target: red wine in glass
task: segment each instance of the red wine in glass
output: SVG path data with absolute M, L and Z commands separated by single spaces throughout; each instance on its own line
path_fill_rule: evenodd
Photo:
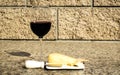
M 40 21 L 38 22 L 31 22 L 30 25 L 33 32 L 34 33 L 40 38 L 44 38 L 42 37 L 47 34 L 49 31 L 51 26 L 51 22 L 45 21 Z
M 40 59 L 42 56 L 42 40 L 43 36 L 45 36 L 49 31 L 51 27 L 51 22 L 47 21 L 37 21 L 33 22 L 30 22 L 30 25 L 31 29 L 35 35 L 36 34 L 39 38 L 41 43 L 41 48 Z

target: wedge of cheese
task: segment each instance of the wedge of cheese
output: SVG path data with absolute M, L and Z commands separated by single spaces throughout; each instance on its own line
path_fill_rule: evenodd
M 48 56 L 48 63 L 51 63 L 51 64 L 49 64 L 49 66 L 61 66 L 62 65 L 72 66 L 75 65 L 78 61 L 76 58 L 70 57 L 69 56 L 63 55 L 62 54 L 58 54 L 58 53 L 53 53 Z M 52 64 L 53 63 L 53 64 Z

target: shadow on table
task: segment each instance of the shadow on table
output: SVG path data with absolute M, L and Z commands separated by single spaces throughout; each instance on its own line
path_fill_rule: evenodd
M 21 51 L 17 51 L 13 50 L 15 51 L 4 51 L 7 53 L 14 56 L 18 56 L 25 57 L 29 57 L 31 54 L 27 52 Z

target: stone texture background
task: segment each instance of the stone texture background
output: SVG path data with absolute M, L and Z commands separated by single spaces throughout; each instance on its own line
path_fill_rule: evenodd
M 25 4 L 25 0 L 0 0 L 0 6 L 4 6 L 13 5 L 25 5 L 24 2 Z
M 52 22 L 52 26 L 50 32 L 43 38 L 46 39 L 58 40 L 61 39 L 68 39 L 77 40 L 75 39 L 82 40 L 120 40 L 120 1 L 118 0 L 0 0 L 0 39 L 38 39 L 38 37 L 32 33 L 29 23 L 34 20 L 49 20 Z
M 29 5 L 34 6 L 79 6 L 84 5 L 82 6 L 86 5 L 90 5 L 91 4 L 91 0 L 30 0 L 26 3 Z
M 30 28 L 30 23 L 31 21 L 40 20 L 49 20 L 51 21 L 53 25 L 52 24 L 51 31 L 46 35 L 46 39 L 48 35 L 49 37 L 49 39 L 54 39 L 55 37 L 55 32 L 56 16 L 55 18 L 56 13 L 55 9 L 50 9 L 52 8 L 48 9 L 38 8 L 31 9 L 33 8 L 0 8 L 1 9 L 0 12 L 0 17 L 1 15 L 0 19 L 1 23 L 0 21 L 0 29 L 1 27 L 0 32 L 1 32 L 0 34 L 0 38 L 5 39 L 3 38 L 8 39 L 37 39 L 37 36 L 34 34 L 33 33 Z M 43 15 L 40 15 L 41 14 Z
M 95 4 L 95 6 L 120 6 L 120 0 L 94 0 Z

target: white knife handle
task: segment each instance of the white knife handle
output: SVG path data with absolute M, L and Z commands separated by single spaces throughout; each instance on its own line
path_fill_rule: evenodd
M 25 63 L 25 67 L 28 68 L 44 68 L 45 63 L 43 61 L 39 62 L 41 61 L 30 60 L 26 60 Z

